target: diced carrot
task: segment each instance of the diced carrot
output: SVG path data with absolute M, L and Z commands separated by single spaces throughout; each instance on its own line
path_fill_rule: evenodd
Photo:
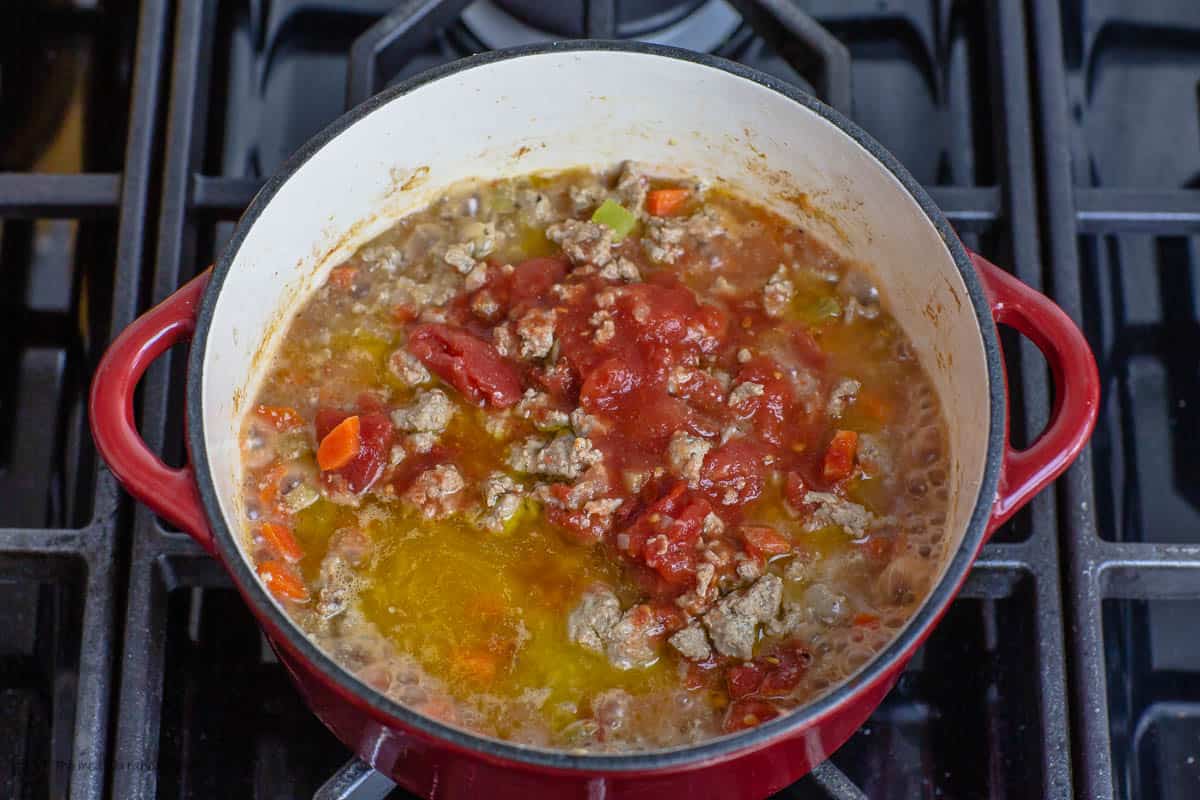
M 668 216 L 679 212 L 687 202 L 690 193 L 687 189 L 675 188 L 653 190 L 647 193 L 645 204 L 649 214 L 656 216 Z
M 342 265 L 333 269 L 330 274 L 329 283 L 339 289 L 344 291 L 351 288 L 357 272 L 357 268 L 349 265 Z
M 304 553 L 292 532 L 287 526 L 270 522 L 264 522 L 260 528 L 260 533 L 272 551 L 289 562 L 297 562 L 303 558 Z
M 459 654 L 456 659 L 460 668 L 466 677 L 477 684 L 490 684 L 494 681 L 498 668 L 498 660 L 496 656 L 486 650 L 476 649 Z
M 259 482 L 259 490 L 258 497 L 265 511 L 275 509 L 279 495 L 280 483 L 287 471 L 287 467 L 282 464 L 274 464 L 262 477 Z
M 747 551 L 753 555 L 764 556 L 778 555 L 791 551 L 791 543 L 787 538 L 771 527 L 763 526 L 744 526 L 739 530 L 745 542 Z
M 359 416 L 353 415 L 348 417 L 332 429 L 321 441 L 317 453 L 318 466 L 324 471 L 335 470 L 345 466 L 358 454 L 361 443 Z
M 857 433 L 853 431 L 838 430 L 831 441 L 825 456 L 823 466 L 823 476 L 828 481 L 834 482 L 843 480 L 852 475 L 857 447 Z
M 869 627 L 872 628 L 878 627 L 880 620 L 878 616 L 870 613 L 863 612 L 855 615 L 852 621 L 855 626 Z
M 309 598 L 309 592 L 299 574 L 286 562 L 275 560 L 267 560 L 258 564 L 257 574 L 267 588 L 279 599 L 301 603 L 306 602 Z
M 294 409 L 286 406 L 271 406 L 260 403 L 256 408 L 256 413 L 269 422 L 278 431 L 287 431 L 296 429 L 303 426 L 304 421 L 300 414 Z

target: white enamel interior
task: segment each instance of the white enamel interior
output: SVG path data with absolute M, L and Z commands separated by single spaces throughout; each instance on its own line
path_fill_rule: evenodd
M 848 254 L 872 266 L 887 305 L 913 341 L 938 390 L 951 427 L 951 540 L 955 546 L 966 530 L 982 480 L 989 427 L 989 386 L 982 338 L 965 287 L 944 242 L 916 202 L 885 167 L 843 131 L 806 107 L 753 81 L 705 65 L 658 55 L 611 51 L 569 51 L 522 56 L 460 71 L 387 101 L 324 145 L 284 183 L 247 232 L 219 294 L 204 356 L 201 392 L 205 443 L 222 511 L 232 530 L 239 530 L 237 436 L 245 398 L 253 397 L 264 359 L 291 312 L 333 265 L 400 216 L 423 205 L 449 184 L 468 177 L 490 177 L 632 159 L 726 182 L 823 234 Z M 799 191 L 807 194 L 816 213 L 791 200 Z

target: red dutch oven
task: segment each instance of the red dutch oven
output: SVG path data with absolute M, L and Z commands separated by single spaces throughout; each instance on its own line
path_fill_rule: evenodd
M 762 797 L 793 782 L 834 751 L 868 718 L 951 602 L 988 535 L 1068 467 L 1093 429 L 1100 395 L 1095 361 L 1080 331 L 1054 303 L 964 247 L 925 192 L 886 150 L 838 112 L 769 76 L 711 56 L 638 43 L 580 42 L 499 51 L 455 62 L 395 86 L 345 115 L 299 150 L 254 199 L 217 264 L 129 326 L 109 348 L 94 378 L 89 409 L 98 451 L 130 493 L 193 537 L 226 567 L 309 706 L 360 758 L 413 792 L 430 797 Z M 238 434 L 245 397 L 252 397 L 265 357 L 296 304 L 355 248 L 456 180 L 586 165 L 607 165 L 623 159 L 664 165 L 737 188 L 784 213 L 871 268 L 890 312 L 904 328 L 939 393 L 949 429 L 947 555 L 931 594 L 895 639 L 849 679 L 800 709 L 743 732 L 687 747 L 628 754 L 582 754 L 526 747 L 483 737 L 417 714 L 357 680 L 312 644 L 264 589 L 239 545 Z M 133 390 L 148 365 L 172 345 L 190 338 L 186 432 L 192 466 L 169 468 L 140 440 L 133 415 Z M 1055 401 L 1049 425 L 1026 450 L 1008 444 L 1006 383 L 996 324 L 1012 326 L 1042 350 L 1053 373 Z

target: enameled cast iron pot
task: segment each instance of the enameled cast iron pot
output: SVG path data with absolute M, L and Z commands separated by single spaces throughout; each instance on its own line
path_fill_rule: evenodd
M 252 201 L 219 263 L 131 325 L 112 345 L 95 376 L 89 413 L 98 449 L 118 478 L 132 494 L 193 537 L 224 564 L 311 708 L 358 756 L 417 794 L 442 797 L 762 797 L 796 780 L 840 746 L 874 709 L 953 599 L 988 534 L 1062 472 L 1082 448 L 1094 425 L 1099 393 L 1095 361 L 1080 331 L 1056 305 L 964 247 L 928 196 L 895 159 L 856 125 L 802 92 L 761 73 L 709 56 L 644 44 L 577 42 L 494 52 L 449 64 L 391 88 L 340 118 L 297 152 Z M 419 208 L 455 180 L 583 165 L 608 165 L 624 159 L 667 165 L 729 184 L 770 205 L 875 269 L 885 302 L 908 334 L 940 393 L 951 434 L 949 554 L 930 596 L 897 638 L 850 679 L 809 706 L 744 732 L 695 746 L 629 755 L 580 755 L 525 748 L 484 738 L 420 716 L 353 678 L 311 643 L 260 584 L 233 534 L 240 526 L 237 434 L 246 399 L 254 396 L 265 353 L 298 302 L 344 257 L 407 211 Z M 193 466 L 171 469 L 147 449 L 135 426 L 132 403 L 135 386 L 148 364 L 175 343 L 189 338 L 187 440 Z M 1053 372 L 1055 400 L 1049 426 L 1027 450 L 1017 451 L 1008 444 L 1006 381 L 995 323 L 1010 324 L 1041 348 Z

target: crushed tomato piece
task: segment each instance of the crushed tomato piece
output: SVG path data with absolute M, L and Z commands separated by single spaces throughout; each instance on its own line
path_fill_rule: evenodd
M 857 433 L 853 431 L 838 430 L 834 435 L 826 452 L 822 470 L 822 474 L 827 481 L 834 482 L 845 480 L 853 473 L 857 444 Z
M 623 533 L 619 541 L 625 541 L 623 549 L 628 556 L 639 560 L 654 571 L 669 584 L 680 586 L 690 585 L 694 578 L 697 562 L 697 545 L 705 519 L 712 509 L 704 497 L 690 493 L 684 481 L 673 483 L 666 493 L 648 506 Z
M 746 545 L 747 552 L 753 555 L 765 558 L 791 552 L 791 543 L 788 539 L 773 528 L 765 526 L 744 526 L 739 530 Z
M 322 443 L 333 431 L 352 417 L 358 420 L 357 448 L 349 459 L 334 461 L 340 465 L 323 471 L 322 482 L 336 488 L 341 488 L 354 494 L 365 492 L 381 477 L 386 464 L 394 433 L 392 423 L 386 415 L 375 411 L 354 415 L 332 409 L 320 409 L 316 416 L 316 432 Z M 318 464 L 322 460 L 318 452 Z
M 780 713 L 779 709 L 767 701 L 755 699 L 742 699 L 734 702 L 728 708 L 722 728 L 725 733 L 733 733 L 751 728 L 777 717 Z
M 516 403 L 521 397 L 521 381 L 515 366 L 501 356 L 492 345 L 461 329 L 442 324 L 424 324 L 412 329 L 407 348 L 432 371 L 457 389 L 469 400 L 478 405 L 488 404 L 496 408 L 506 408 Z
M 753 662 L 745 662 L 728 668 L 726 678 L 730 697 L 736 700 L 757 692 L 762 684 L 764 676 L 761 668 Z

